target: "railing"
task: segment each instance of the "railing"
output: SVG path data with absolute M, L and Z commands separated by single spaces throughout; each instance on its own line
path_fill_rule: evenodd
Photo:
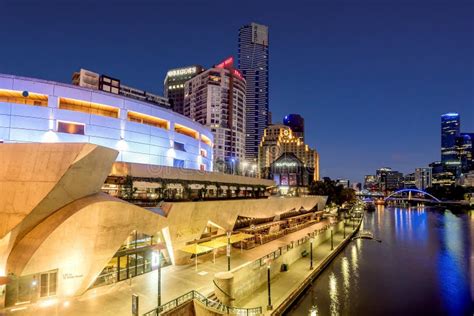
M 193 300 L 196 300 L 200 302 L 208 308 L 214 310 L 223 314 L 242 315 L 254 316 L 262 314 L 262 307 L 248 308 L 241 308 L 229 306 L 225 305 L 218 301 L 214 300 L 208 298 L 202 294 L 193 290 L 154 309 L 142 315 L 145 316 L 158 316 L 158 311 L 160 314 L 162 313 L 170 311 L 184 304 Z
M 229 294 L 222 289 L 216 282 L 214 279 L 213 282 L 214 284 L 217 289 L 231 300 L 235 300 L 235 298 L 234 298 Z

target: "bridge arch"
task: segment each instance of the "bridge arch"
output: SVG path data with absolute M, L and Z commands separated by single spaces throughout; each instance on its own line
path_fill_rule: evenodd
M 420 193 L 424 195 L 426 195 L 430 197 L 437 202 L 441 202 L 439 199 L 427 192 L 417 189 L 402 189 L 392 193 L 384 199 L 385 201 L 389 199 L 395 195 L 400 193 L 407 192 L 413 192 Z

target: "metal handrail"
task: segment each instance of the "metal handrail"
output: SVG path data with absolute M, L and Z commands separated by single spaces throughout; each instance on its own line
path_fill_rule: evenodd
M 213 278 L 213 282 L 214 284 L 217 288 L 218 289 L 224 294 L 228 297 L 231 299 L 229 300 L 235 300 L 235 298 L 234 298 L 229 294 L 222 289 L 216 282 Z
M 181 296 L 145 313 L 144 316 L 154 316 L 158 315 L 158 311 L 161 312 L 168 311 L 178 307 L 192 300 L 197 300 L 202 303 L 208 308 L 212 309 L 229 314 L 248 315 L 253 316 L 262 314 L 262 307 L 247 308 L 243 308 L 228 306 L 218 301 L 211 300 L 202 294 L 194 290 L 182 295 Z M 217 306 L 213 306 L 209 303 L 217 303 Z

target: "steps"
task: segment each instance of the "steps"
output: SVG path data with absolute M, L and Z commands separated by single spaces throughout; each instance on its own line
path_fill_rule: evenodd
M 225 309 L 225 307 L 222 303 L 217 297 L 214 292 L 207 297 L 207 301 L 206 305 L 209 307 L 216 309 L 220 311 L 224 309 Z

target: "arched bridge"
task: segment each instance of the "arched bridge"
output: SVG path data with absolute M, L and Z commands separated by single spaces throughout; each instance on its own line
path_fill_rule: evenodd
M 384 201 L 393 200 L 405 200 L 419 202 L 432 202 L 441 203 L 441 201 L 437 198 L 429 193 L 426 192 L 421 190 L 415 189 L 402 189 L 397 191 L 396 191 L 384 198 Z M 411 193 L 416 193 L 416 196 L 412 196 L 414 195 Z M 404 193 L 408 193 L 406 197 Z M 422 197 L 418 196 L 420 195 L 424 196 Z

